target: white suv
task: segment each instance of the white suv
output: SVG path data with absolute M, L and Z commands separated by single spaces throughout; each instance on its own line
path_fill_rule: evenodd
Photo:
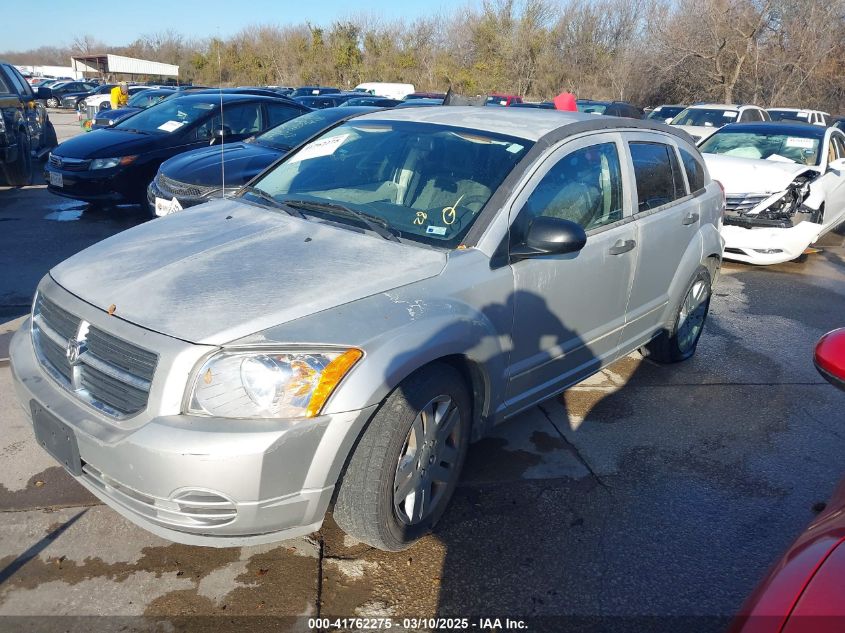
M 814 110 L 793 108 L 768 108 L 767 111 L 772 121 L 797 122 L 802 122 L 825 127 L 829 127 L 831 118 L 829 113 Z
M 698 142 L 708 137 L 721 127 L 729 123 L 763 121 L 771 120 L 767 111 L 755 105 L 707 104 L 698 104 L 689 107 L 676 116 L 670 123 L 681 128 L 689 134 Z

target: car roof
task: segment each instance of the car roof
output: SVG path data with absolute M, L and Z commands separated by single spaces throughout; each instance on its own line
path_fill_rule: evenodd
M 738 111 L 744 107 L 750 107 L 762 109 L 752 104 L 728 104 L 706 103 L 702 103 L 700 104 L 696 104 L 690 105 L 688 109 L 705 109 L 728 110 Z
M 181 95 L 173 98 L 173 101 L 188 102 L 218 102 L 221 98 L 224 102 L 251 101 L 255 100 L 259 101 L 274 102 L 291 101 L 282 96 L 276 97 L 239 93 L 231 93 L 214 91 L 209 93 L 204 91 L 199 93 L 193 93 Z
M 823 138 L 829 128 L 802 122 L 789 123 L 764 121 L 766 122 L 759 122 L 733 123 L 723 127 L 718 131 L 733 132 L 758 132 L 789 135 L 790 134 Z
M 596 122 L 597 117 L 591 114 L 565 111 L 528 108 L 487 108 L 468 106 L 434 106 L 425 108 L 413 107 L 395 108 L 359 117 L 357 121 L 372 120 L 409 121 L 467 128 L 498 134 L 513 136 L 532 141 L 537 141 L 551 131 L 576 123 L 586 121 Z M 676 131 L 660 124 L 640 120 L 611 117 L 603 117 L 606 123 L 613 122 L 613 126 L 621 128 L 629 127 L 676 133 Z

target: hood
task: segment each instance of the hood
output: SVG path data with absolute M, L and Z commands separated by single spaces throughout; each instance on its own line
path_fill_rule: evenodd
M 135 133 L 112 128 L 95 130 L 90 133 L 76 136 L 63 142 L 52 152 L 56 155 L 73 158 L 100 158 L 138 154 L 148 151 L 154 147 L 161 147 L 160 141 L 163 139 L 163 135 L 156 135 Z
M 708 137 L 720 129 L 716 127 L 710 126 L 675 125 L 673 126 L 683 130 L 696 139 L 696 143 Z
M 218 200 L 138 226 L 89 247 L 52 269 L 51 276 L 60 285 L 83 300 L 106 311 L 114 304 L 116 316 L 148 329 L 191 342 L 220 345 L 267 328 L 440 274 L 447 260 L 444 252 L 388 241 L 376 236 L 301 219 L 234 200 Z
M 281 156 L 284 152 L 260 144 L 232 143 L 221 146 L 217 145 L 194 150 L 177 155 L 163 163 L 159 172 L 176 181 L 207 186 L 218 186 L 222 184 L 221 163 L 225 159 L 225 177 L 227 186 L 239 186 L 247 182 Z
M 142 108 L 134 107 L 124 107 L 124 108 L 104 110 L 98 113 L 97 118 L 108 118 L 113 120 L 122 119 L 127 117 L 142 110 Z
M 735 193 L 774 193 L 784 189 L 801 173 L 818 170 L 796 163 L 757 159 L 736 157 L 719 154 L 702 153 L 711 178 L 720 181 L 728 194 Z

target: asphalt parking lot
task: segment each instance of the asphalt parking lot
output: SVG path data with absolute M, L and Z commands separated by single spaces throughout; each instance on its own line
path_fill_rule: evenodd
M 205 622 L 216 630 L 245 616 L 267 619 L 283 628 L 307 628 L 307 620 L 273 619 L 279 616 L 506 617 L 535 619 L 536 627 L 567 628 L 552 617 L 601 618 L 598 631 L 616 625 L 637 628 L 673 617 L 691 617 L 700 630 L 721 630 L 774 560 L 814 516 L 814 506 L 826 500 L 845 471 L 845 398 L 818 376 L 811 361 L 814 341 L 825 331 L 845 325 L 845 229 L 823 238 L 823 251 L 805 261 L 764 268 L 727 264 L 716 288 L 709 319 L 695 358 L 676 366 L 658 366 L 633 353 L 576 388 L 500 426 L 496 434 L 472 446 L 464 478 L 439 529 L 406 552 L 388 555 L 348 539 L 328 520 L 321 531 L 306 538 L 259 547 L 204 550 L 165 542 L 132 525 L 84 491 L 36 445 L 26 418 L 14 398 L 8 361 L 0 360 L 0 613 L 0 628 L 46 631 L 49 621 L 24 616 L 109 616 L 113 619 L 54 621 L 63 630 L 139 630 L 181 622 L 183 616 L 218 616 Z M 38 280 L 55 264 L 84 247 L 147 220 L 145 210 L 129 207 L 94 213 L 83 204 L 50 195 L 39 174 L 33 187 L 0 190 L 0 359 L 5 358 L 10 334 L 22 322 Z M 79 132 L 74 114 L 50 113 L 61 140 Z

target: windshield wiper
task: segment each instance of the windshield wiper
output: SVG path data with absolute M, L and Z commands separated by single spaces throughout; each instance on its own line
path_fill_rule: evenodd
M 302 213 L 293 207 L 281 202 L 265 191 L 259 188 L 247 185 L 242 188 L 241 192 L 251 194 L 269 204 L 275 208 L 281 209 L 293 216 L 304 220 L 304 217 Z
M 130 128 L 122 128 L 112 127 L 114 126 L 107 128 L 104 129 L 112 129 L 119 130 L 131 133 L 135 133 L 139 134 L 148 135 L 151 133 L 147 131 Z
M 356 220 L 362 223 L 368 228 L 386 240 L 398 242 L 400 241 L 394 231 L 386 221 L 380 217 L 362 212 L 337 203 L 325 202 L 306 200 L 285 200 L 283 204 L 296 208 L 327 213 Z

